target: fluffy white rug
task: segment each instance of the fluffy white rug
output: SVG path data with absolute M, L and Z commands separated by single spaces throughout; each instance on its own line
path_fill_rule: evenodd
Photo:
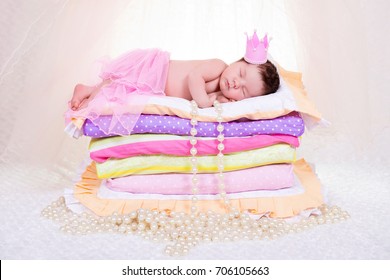
M 351 218 L 345 222 L 318 226 L 304 232 L 287 235 L 275 240 L 247 241 L 202 244 L 190 250 L 189 254 L 181 259 L 314 259 L 390 259 L 390 241 L 388 232 L 390 224 L 388 215 L 390 196 L 390 173 L 388 164 L 378 159 L 369 157 L 370 153 L 365 151 L 358 155 L 352 153 L 351 146 L 348 139 L 328 128 L 307 133 L 301 144 L 300 153 L 309 162 L 314 163 L 318 175 L 324 187 L 329 205 L 336 205 L 349 212 Z M 1 191 L 0 216 L 0 259 L 173 259 L 163 253 L 164 244 L 144 240 L 137 236 L 105 233 L 80 236 L 68 235 L 60 231 L 57 224 L 40 216 L 42 209 L 63 194 L 64 188 L 72 186 L 73 171 L 64 172 L 56 168 L 44 168 L 25 164 L 11 165 L 3 162 L 0 166 Z

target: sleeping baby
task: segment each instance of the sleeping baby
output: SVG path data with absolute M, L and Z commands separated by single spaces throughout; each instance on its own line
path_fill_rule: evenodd
M 267 35 L 260 41 L 255 32 L 253 36 L 247 39 L 247 48 L 245 56 L 240 60 L 228 65 L 220 59 L 194 60 L 181 61 L 169 59 L 169 53 L 158 49 L 136 50 L 127 53 L 103 65 L 100 77 L 103 81 L 94 87 L 81 84 L 76 85 L 70 104 L 71 111 L 82 111 L 91 106 L 90 102 L 100 95 L 100 101 L 92 105 L 97 106 L 103 102 L 108 102 L 119 105 L 125 101 L 127 95 L 134 94 L 147 96 L 154 95 L 177 97 L 195 101 L 200 108 L 211 107 L 216 100 L 222 103 L 242 100 L 247 98 L 270 94 L 276 92 L 279 87 L 280 81 L 277 69 L 272 62 L 267 59 L 268 41 Z M 93 109 L 89 108 L 89 115 Z

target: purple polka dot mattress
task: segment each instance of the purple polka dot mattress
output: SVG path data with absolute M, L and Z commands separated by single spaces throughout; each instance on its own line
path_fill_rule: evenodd
M 268 135 L 277 134 L 282 134 L 296 136 L 301 136 L 304 131 L 304 122 L 298 112 L 292 112 L 286 115 L 272 119 L 235 121 L 224 123 L 224 131 L 225 137 L 231 137 L 248 136 L 264 134 Z M 144 133 L 159 134 L 190 135 L 190 131 L 192 127 L 189 119 L 185 119 L 175 116 L 169 116 L 151 115 L 141 114 L 131 134 L 146 134 Z M 87 118 L 83 126 L 83 134 L 92 138 L 100 138 L 112 136 L 125 135 L 125 129 L 119 122 L 109 135 L 102 131 L 106 130 L 111 121 L 112 115 L 99 116 L 100 117 L 93 122 Z M 217 137 L 219 133 L 217 129 L 218 122 L 198 122 L 197 129 L 197 135 L 201 137 Z

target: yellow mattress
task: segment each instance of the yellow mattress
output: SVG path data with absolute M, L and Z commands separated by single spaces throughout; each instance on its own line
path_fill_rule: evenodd
M 173 173 L 191 173 L 192 166 L 190 160 L 191 157 L 183 156 L 151 155 L 143 155 L 141 156 L 135 156 L 122 159 L 112 159 L 108 160 L 103 163 L 96 163 L 97 174 L 99 179 L 113 178 L 136 174 L 150 174 Z M 292 163 L 296 158 L 296 149 L 288 144 L 277 144 L 267 147 L 229 154 L 224 155 L 224 171 L 232 171 L 271 164 L 284 163 Z M 197 167 L 199 173 L 218 173 L 218 162 L 216 156 L 212 155 L 210 156 L 197 156 Z

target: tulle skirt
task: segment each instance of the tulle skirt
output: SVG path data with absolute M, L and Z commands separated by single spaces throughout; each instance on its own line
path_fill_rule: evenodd
M 104 62 L 99 76 L 104 80 L 111 80 L 111 83 L 104 85 L 94 98 L 89 102 L 87 107 L 76 111 L 70 109 L 64 114 L 67 122 L 75 118 L 90 119 L 93 123 L 103 114 L 100 112 L 105 112 L 109 111 L 112 116 L 110 123 L 105 129 L 104 133 L 111 133 L 118 126 L 124 127 L 127 134 L 131 134 L 133 128 L 144 108 L 149 98 L 154 95 L 165 95 L 164 91 L 168 74 L 170 56 L 168 52 L 162 51 L 158 49 L 138 49 L 126 53 L 113 60 Z

